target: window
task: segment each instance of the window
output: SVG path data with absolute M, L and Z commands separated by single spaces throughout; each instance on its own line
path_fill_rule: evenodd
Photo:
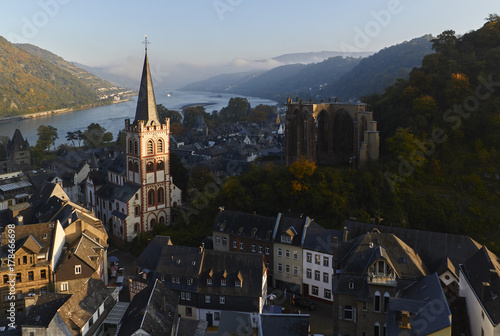
M 162 274 L 160 277 L 160 280 L 163 282 L 165 282 L 165 275 Z
M 220 299 L 220 304 L 225 304 L 225 296 L 221 296 Z
M 362 309 L 363 311 L 367 311 L 368 309 L 368 305 L 366 301 L 362 302 Z
M 380 292 L 376 291 L 374 295 L 374 311 L 376 312 L 380 312 L 380 298 L 381 300 Z
M 346 305 L 344 308 L 344 320 L 348 320 L 352 321 L 353 319 L 353 307 L 349 305 Z
M 212 278 L 207 278 L 207 285 L 212 285 Z
M 191 278 L 187 278 L 187 285 L 192 285 L 193 281 L 193 279 Z
M 278 272 L 282 272 L 282 264 L 280 263 L 278 263 Z
M 75 274 L 81 274 L 81 265 L 75 265 Z
M 295 266 L 293 268 L 293 273 L 294 275 L 298 275 L 298 268 L 299 267 Z
M 298 260 L 298 251 L 294 251 L 293 254 L 293 258 L 294 260 Z
M 134 233 L 137 233 L 139 229 L 139 225 L 140 224 L 136 223 L 134 225 Z
M 9 277 L 9 276 L 5 274 L 4 276 L 3 274 L 3 283 L 8 283 Z
M 162 153 L 163 151 L 163 139 L 158 139 L 157 146 L 157 151 L 158 153 Z
M 380 336 L 380 325 L 377 321 L 374 326 L 374 336 Z
M 282 257 L 282 250 L 280 247 L 278 250 L 278 256 L 281 257 Z
M 308 263 L 311 263 L 312 261 L 312 254 L 308 252 L 306 255 L 306 259 Z
M 138 152 L 138 143 L 136 140 L 134 143 L 134 154 L 136 154 L 137 156 Z
M 185 300 L 186 294 L 186 292 L 181 292 L 181 299 L 184 300 Z
M 240 242 L 240 250 L 243 250 L 244 246 L 244 243 L 242 242 Z
M 307 270 L 306 268 L 306 277 L 309 279 L 313 278 L 312 277 L 312 270 L 308 268 Z
M 220 245 L 220 236 L 216 236 L 215 239 L 216 237 L 215 241 L 216 239 L 216 245 Z
M 286 264 L 285 266 L 285 270 L 288 275 L 290 272 L 290 265 Z
M 224 237 L 222 239 L 222 246 L 226 246 L 227 244 L 227 239 L 228 238 Z
M 256 252 L 256 245 L 254 244 L 251 245 L 251 250 L 252 252 Z
M 214 321 L 219 321 L 220 319 L 220 312 L 214 312 Z
M 180 282 L 180 278 L 179 277 L 175 277 L 175 281 L 178 285 Z
M 165 165 L 164 161 L 160 160 L 157 162 L 157 166 L 156 170 L 159 171 L 161 171 L 165 169 Z
M 329 267 L 329 257 L 325 256 L 323 258 L 323 266 L 325 267 Z
M 134 212 L 134 213 L 136 217 L 140 216 L 140 206 L 136 206 Z
M 211 298 L 210 295 L 206 295 L 205 297 L 205 301 L 206 303 L 210 303 L 211 302 Z
M 265 249 L 265 254 L 268 255 L 270 254 L 270 248 L 266 246 Z
M 68 289 L 68 283 L 66 282 L 62 283 L 61 284 L 61 291 L 67 291 Z
M 158 187 L 157 196 L 157 200 L 158 204 L 163 204 L 164 202 L 164 190 L 161 186 L 159 189 Z
M 236 240 L 233 240 L 233 248 L 237 249 L 235 248 L 237 248 L 237 244 Z
M 320 255 L 315 254 L 315 264 L 320 265 L 320 257 L 321 259 Z
M 287 249 L 285 252 L 285 256 L 286 258 L 290 258 L 290 250 Z
M 89 327 L 91 327 L 93 325 L 94 321 L 93 320 L 93 316 L 91 316 L 88 323 L 89 323 Z
M 133 154 L 133 142 L 131 138 L 129 141 L 129 153 L 132 154 Z
M 154 172 L 154 167 L 153 162 L 148 162 L 146 165 L 146 172 L 149 173 Z
M 29 281 L 33 281 L 34 279 L 34 273 L 33 271 L 29 271 L 28 274 L 28 279 Z
M 186 300 L 190 301 L 191 299 L 191 293 L 190 292 L 186 292 Z
M 324 298 L 327 299 L 331 299 L 331 290 L 327 289 L 324 289 Z
M 323 282 L 325 283 L 329 283 L 329 274 L 325 272 L 323 272 Z
M 321 280 L 320 277 L 321 276 L 320 271 L 317 271 L 316 269 L 315 274 L 315 279 L 316 281 L 320 281 Z
M 22 278 L 21 273 L 17 273 L 16 276 L 16 282 L 22 282 Z
M 235 287 L 241 287 L 241 280 L 237 279 L 235 281 Z
M 348 285 L 349 287 L 349 289 L 354 289 L 355 287 L 355 285 L 353 281 L 350 281 Z
M 261 245 L 259 245 L 258 248 L 258 252 L 261 253 L 262 253 L 263 249 Z
M 23 264 L 27 264 L 27 256 L 23 256 Z
M 152 189 L 148 191 L 148 204 L 149 206 L 153 206 L 155 202 L 155 194 L 153 189 Z
M 185 311 L 186 316 L 192 316 L 192 309 L 191 307 L 187 307 L 186 306 Z
M 221 286 L 226 286 L 227 282 L 227 280 L 225 279 L 221 279 Z
M 314 295 L 318 295 L 319 291 L 319 288 L 316 286 L 312 286 L 312 294 Z
M 390 298 L 390 294 L 387 292 L 385 292 L 384 295 L 384 304 L 383 309 L 384 313 L 386 313 L 388 309 L 388 306 Z
M 151 140 L 149 140 L 147 144 L 147 154 L 153 154 L 153 147 L 154 149 L 153 141 Z

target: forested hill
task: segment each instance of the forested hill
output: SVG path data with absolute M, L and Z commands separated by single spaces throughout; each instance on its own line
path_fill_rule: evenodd
M 106 80 L 103 79 L 72 63 L 65 60 L 61 57 L 47 50 L 43 49 L 31 44 L 15 44 L 19 47 L 38 57 L 50 62 L 72 74 L 87 84 L 87 86 L 91 86 L 95 90 L 101 88 L 110 88 L 115 86 L 115 85 Z
M 22 49 L 0 36 L 0 117 L 12 116 L 35 112 L 43 110 L 79 106 L 97 101 L 98 97 L 95 92 L 82 81 L 67 71 Z

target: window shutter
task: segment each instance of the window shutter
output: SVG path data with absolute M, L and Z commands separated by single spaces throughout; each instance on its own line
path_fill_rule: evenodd
M 339 320 L 343 320 L 343 315 L 344 317 L 343 312 L 344 314 L 343 310 L 343 306 L 341 305 L 340 305 L 338 307 L 338 316 Z

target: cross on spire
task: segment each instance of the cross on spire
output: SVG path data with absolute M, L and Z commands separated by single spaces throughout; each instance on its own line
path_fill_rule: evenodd
M 147 47 L 149 43 L 150 45 L 150 43 L 147 38 L 147 35 L 145 35 L 145 40 L 142 42 L 140 43 L 143 43 L 145 46 L 145 50 L 147 53 Z

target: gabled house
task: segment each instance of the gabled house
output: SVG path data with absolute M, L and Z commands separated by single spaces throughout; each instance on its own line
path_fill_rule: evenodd
M 460 296 L 465 297 L 470 324 L 471 331 L 471 335 L 476 336 L 487 336 L 498 335 L 500 332 L 500 262 L 499 258 L 485 247 L 483 247 L 477 252 L 459 268 L 460 288 L 459 290 Z
M 36 335 L 38 336 L 61 335 L 65 334 L 70 335 L 71 331 L 57 312 L 61 307 L 72 295 L 66 294 L 41 293 L 37 295 L 26 297 L 25 302 L 27 316 L 21 327 L 23 336 Z
M 172 336 L 176 335 L 177 327 L 179 318 L 177 312 L 177 307 L 179 296 L 177 292 L 169 289 L 159 280 L 156 280 L 149 285 L 135 296 L 128 307 L 122 319 L 122 323 L 117 333 L 117 336 L 148 335 L 149 336 Z
M 334 333 L 361 335 L 365 333 L 377 336 L 383 335 L 386 322 L 386 316 L 390 300 L 397 296 L 398 292 L 427 274 L 426 270 L 419 257 L 409 246 L 393 234 L 385 234 L 374 230 L 345 243 L 346 250 L 340 257 L 337 267 L 339 274 L 335 277 L 333 286 L 334 300 L 334 319 L 336 320 Z

